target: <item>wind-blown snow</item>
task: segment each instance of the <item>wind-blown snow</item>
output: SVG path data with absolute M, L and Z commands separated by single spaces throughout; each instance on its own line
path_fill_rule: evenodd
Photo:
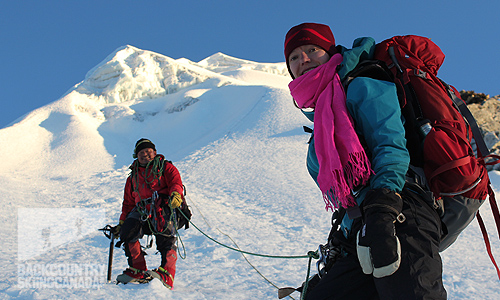
M 4 224 L 0 230 L 3 275 L 0 281 L 0 297 L 7 299 L 135 299 L 277 299 L 277 290 L 260 276 L 239 253 L 215 244 L 194 227 L 180 231 L 187 258 L 178 260 L 175 289 L 170 292 L 156 280 L 147 285 L 117 285 L 104 283 L 110 241 L 97 230 L 107 224 L 116 224 L 120 213 L 123 189 L 135 141 L 142 137 L 151 138 L 159 151 L 175 163 L 183 178 L 193 214 L 193 223 L 209 236 L 234 248 L 233 239 L 242 250 L 269 255 L 302 256 L 326 241 L 330 226 L 330 214 L 325 211 L 321 195 L 305 169 L 305 155 L 308 137 L 302 130 L 302 125 L 311 125 L 294 106 L 287 87 L 289 80 L 285 63 L 258 63 L 235 58 L 219 53 L 197 63 L 184 59 L 175 59 L 126 45 L 114 52 L 89 72 L 84 79 L 60 99 L 30 113 L 13 125 L 0 130 L 1 149 L 0 188 Z M 478 226 L 474 221 L 454 245 L 443 253 L 445 283 L 450 299 L 499 299 L 500 283 L 486 253 Z M 99 282 L 91 287 L 63 288 L 25 288 L 18 274 L 28 273 L 30 266 L 58 266 L 58 272 L 68 275 L 68 265 L 73 270 L 83 266 L 94 266 Z M 280 259 L 246 255 L 249 261 L 269 280 L 279 287 L 300 285 L 306 276 L 307 259 Z M 495 255 L 500 258 L 500 243 L 492 221 L 489 205 L 485 204 L 481 212 L 489 228 Z M 115 248 L 113 279 L 127 267 L 123 250 Z M 153 247 L 146 257 L 150 268 L 157 267 L 160 258 Z M 491 171 L 493 185 L 500 191 L 500 173 Z M 81 215 L 72 222 L 75 211 Z

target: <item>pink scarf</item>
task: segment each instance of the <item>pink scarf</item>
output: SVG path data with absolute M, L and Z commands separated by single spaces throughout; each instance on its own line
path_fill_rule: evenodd
M 360 185 L 366 184 L 373 172 L 365 152 L 353 127 L 353 121 L 347 110 L 345 93 L 336 70 L 337 66 L 342 62 L 341 54 L 335 54 L 328 62 L 293 80 L 289 85 L 291 94 L 300 108 L 314 108 L 315 112 L 314 119 L 314 129 L 315 149 L 319 164 L 318 184 L 322 192 L 326 205 L 326 210 L 339 207 L 339 202 L 345 208 L 357 205 L 351 190 Z

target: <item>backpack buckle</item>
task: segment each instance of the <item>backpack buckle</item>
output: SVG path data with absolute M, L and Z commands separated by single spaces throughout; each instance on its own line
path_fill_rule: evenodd
M 423 71 L 419 69 L 414 69 L 414 75 L 423 79 L 428 79 L 427 72 Z

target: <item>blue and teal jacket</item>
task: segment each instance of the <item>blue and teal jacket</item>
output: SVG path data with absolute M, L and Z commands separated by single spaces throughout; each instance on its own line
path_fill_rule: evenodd
M 405 176 L 409 167 L 410 157 L 406 147 L 405 131 L 403 126 L 404 120 L 401 114 L 396 87 L 394 83 L 363 77 L 357 77 L 351 81 L 346 93 L 346 102 L 348 110 L 354 121 L 354 126 L 360 140 L 364 141 L 364 145 L 371 162 L 374 173 L 370 179 L 369 184 L 361 189 L 355 196 L 359 206 L 361 204 L 368 189 L 388 188 L 400 193 L 405 183 Z M 337 46 L 343 58 L 338 74 L 342 80 L 361 61 L 373 58 L 375 43 L 374 39 L 365 37 L 356 39 L 351 50 L 341 46 Z M 319 170 L 319 163 L 315 152 L 314 135 L 309 144 L 307 159 L 307 169 L 316 183 Z M 352 224 L 352 220 L 346 216 L 342 223 L 342 231 L 347 235 Z M 309 119 L 314 122 L 314 112 L 303 112 Z

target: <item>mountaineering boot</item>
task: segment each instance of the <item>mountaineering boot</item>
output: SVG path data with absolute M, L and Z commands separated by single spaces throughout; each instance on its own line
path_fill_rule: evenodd
M 117 283 L 121 283 L 126 284 L 130 282 L 135 283 L 133 282 L 142 283 L 148 283 L 153 278 L 145 271 L 140 270 L 133 268 L 128 268 L 121 274 L 116 277 Z
M 159 267 L 159 268 L 151 270 L 147 272 L 152 278 L 156 278 L 160 280 L 163 284 L 163 285 L 169 289 L 173 289 L 173 284 L 174 276 L 168 272 L 168 271 L 161 267 Z
M 162 264 L 159 268 L 148 271 L 148 272 L 151 277 L 159 279 L 164 285 L 166 287 L 173 290 L 173 283 L 175 275 L 176 267 L 176 262 L 177 258 L 176 249 L 172 249 L 164 254 L 162 252 Z
M 144 257 L 144 253 L 141 248 L 139 240 L 135 242 L 127 243 L 125 246 L 125 253 L 128 258 L 128 262 L 129 266 L 123 273 L 117 276 L 117 282 L 125 284 L 131 282 L 146 283 L 153 279 L 146 271 L 147 269 L 146 262 Z

